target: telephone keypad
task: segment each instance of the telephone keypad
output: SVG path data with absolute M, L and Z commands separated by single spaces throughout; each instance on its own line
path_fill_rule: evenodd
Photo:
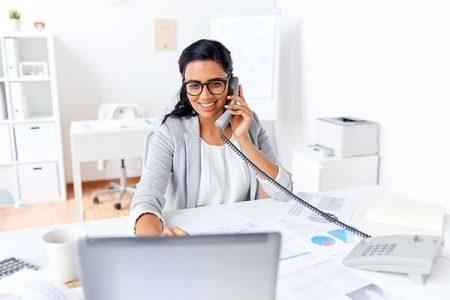
M 396 248 L 397 244 L 393 243 L 391 244 L 380 244 L 370 245 L 365 248 L 362 253 L 362 256 L 384 255 L 390 255 L 392 251 Z

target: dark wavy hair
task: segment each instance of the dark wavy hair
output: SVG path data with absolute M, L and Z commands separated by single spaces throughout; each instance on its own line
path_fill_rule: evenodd
M 202 39 L 195 42 L 183 50 L 178 61 L 180 74 L 182 75 L 182 82 L 185 80 L 184 75 L 186 67 L 190 62 L 211 60 L 219 63 L 230 78 L 232 77 L 233 65 L 230 51 L 221 43 L 214 40 Z M 197 113 L 190 104 L 184 85 L 182 85 L 178 93 L 178 101 L 175 105 L 172 111 L 164 116 L 162 123 L 169 117 L 175 117 L 180 118 L 186 116 L 195 116 Z

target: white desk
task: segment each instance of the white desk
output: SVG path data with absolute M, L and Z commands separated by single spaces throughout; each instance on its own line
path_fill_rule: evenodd
M 444 235 L 446 243 L 443 254 L 444 258 L 439 259 L 433 272 L 425 285 L 419 285 L 413 282 L 407 276 L 363 271 L 356 271 L 362 276 L 383 288 L 405 299 L 447 299 L 450 294 L 450 226 L 447 214 Z M 188 230 L 196 228 L 210 218 L 224 211 L 230 211 L 249 218 L 257 222 L 280 213 L 287 204 L 272 200 L 259 200 L 226 205 L 180 210 L 165 214 L 165 218 L 168 225 L 177 225 Z M 0 234 L 0 259 L 12 256 L 19 257 L 41 266 L 47 264 L 41 242 L 41 235 L 54 227 L 43 227 L 32 229 L 4 232 Z M 328 195 L 347 198 L 358 198 L 360 202 L 350 223 L 363 228 L 362 216 L 369 203 L 381 198 L 388 193 L 375 186 L 365 187 L 331 191 L 322 193 Z M 87 229 L 89 235 L 104 236 L 123 236 L 132 235 L 132 227 L 128 217 L 118 218 L 72 224 L 67 225 L 78 225 Z
M 159 122 L 155 119 L 135 119 L 131 120 L 115 120 L 93 121 L 76 121 L 71 123 L 70 133 L 71 141 L 72 169 L 74 190 L 78 219 L 83 221 L 84 215 L 82 197 L 81 175 L 80 164 L 83 162 L 90 162 L 100 160 L 109 160 L 120 159 L 139 158 L 143 156 L 144 142 L 147 135 L 156 128 Z

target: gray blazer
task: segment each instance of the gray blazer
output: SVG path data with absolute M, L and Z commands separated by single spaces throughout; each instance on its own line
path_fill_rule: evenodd
M 143 168 L 141 177 L 131 203 L 131 215 L 136 218 L 143 213 L 150 212 L 162 218 L 162 211 L 197 207 L 200 178 L 200 132 L 198 116 L 180 118 L 170 117 L 163 123 L 153 135 L 148 148 L 147 159 Z M 264 153 L 266 157 L 276 163 L 277 161 L 266 133 L 255 113 L 254 119 L 249 130 L 249 136 L 254 145 Z M 250 200 L 257 199 L 258 195 L 258 181 L 254 170 L 250 169 L 251 180 L 250 189 Z M 265 191 L 270 197 L 286 201 L 287 197 L 283 192 L 277 190 Z M 292 183 L 288 174 L 284 183 L 280 182 L 285 187 L 292 191 Z M 280 171 L 287 173 L 280 166 Z

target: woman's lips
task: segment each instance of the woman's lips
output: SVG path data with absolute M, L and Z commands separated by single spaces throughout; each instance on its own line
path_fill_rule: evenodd
M 198 103 L 201 109 L 202 110 L 208 112 L 213 111 L 215 107 L 215 103 L 217 102 L 210 102 L 208 103 Z

